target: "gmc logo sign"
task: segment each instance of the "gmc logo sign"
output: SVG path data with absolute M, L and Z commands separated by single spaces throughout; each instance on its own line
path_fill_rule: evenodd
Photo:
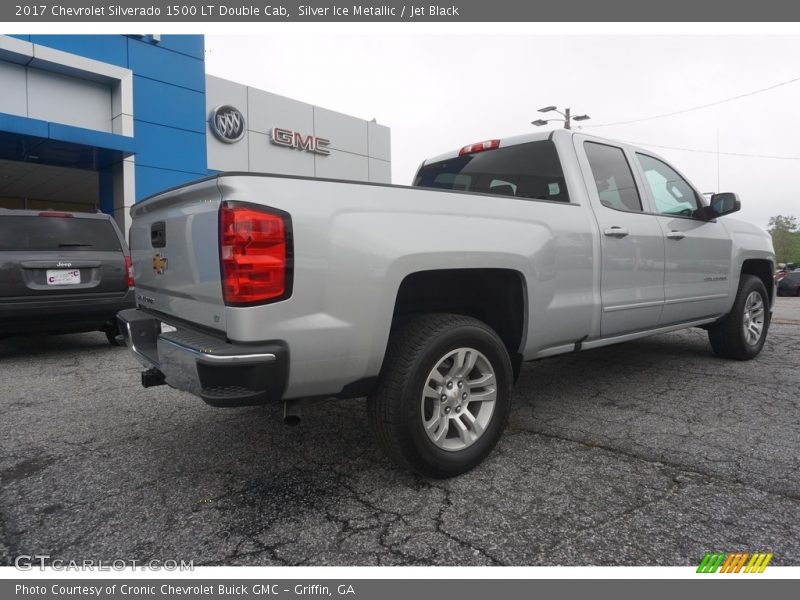
M 303 135 L 297 132 L 280 128 L 273 128 L 271 132 L 272 143 L 278 145 L 306 151 L 322 155 L 330 155 L 330 150 L 326 147 L 330 144 L 330 140 L 310 135 L 304 137 Z

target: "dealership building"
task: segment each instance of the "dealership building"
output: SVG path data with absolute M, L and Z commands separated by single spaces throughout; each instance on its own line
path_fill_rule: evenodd
M 206 74 L 203 35 L 14 35 L 0 38 L 0 208 L 58 209 L 73 211 L 102 211 L 113 215 L 125 231 L 129 224 L 129 207 L 153 193 L 217 172 L 234 170 L 389 183 L 391 175 L 389 127 Z

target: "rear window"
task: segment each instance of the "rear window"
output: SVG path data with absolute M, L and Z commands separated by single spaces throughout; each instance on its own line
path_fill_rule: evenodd
M 13 217 L 0 217 L 0 251 L 51 251 L 58 252 L 81 251 L 121 251 L 120 241 L 109 220 L 76 218 L 27 216 Z
M 422 166 L 415 178 L 414 186 L 431 188 L 495 194 L 525 198 L 569 202 L 568 192 L 561 165 L 554 145 L 549 139 L 479 152 Z

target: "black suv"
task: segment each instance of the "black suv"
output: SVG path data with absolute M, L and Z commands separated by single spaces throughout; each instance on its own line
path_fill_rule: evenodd
M 125 240 L 113 219 L 108 214 L 0 209 L 0 338 L 33 333 L 67 333 L 99 330 L 105 332 L 110 344 L 116 345 L 116 312 L 135 306 L 131 260 Z

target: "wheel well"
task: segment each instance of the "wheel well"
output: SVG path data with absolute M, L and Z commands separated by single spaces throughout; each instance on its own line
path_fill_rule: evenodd
M 424 313 L 443 312 L 467 315 L 483 321 L 496 332 L 509 352 L 516 377 L 519 372 L 522 357 L 521 352 L 526 325 L 526 296 L 523 276 L 519 272 L 506 269 L 477 269 L 450 269 L 423 271 L 409 274 L 402 282 L 398 291 L 392 322 L 392 331 L 413 316 Z
M 748 259 L 743 262 L 741 273 L 753 275 L 759 277 L 767 290 L 771 304 L 773 302 L 774 286 L 774 269 L 772 264 L 769 260 L 759 259 Z

